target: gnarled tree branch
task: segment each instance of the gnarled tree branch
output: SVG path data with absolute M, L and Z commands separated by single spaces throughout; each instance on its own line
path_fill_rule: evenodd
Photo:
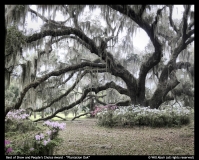
M 106 85 L 97 87 L 87 88 L 85 89 L 81 97 L 77 100 L 71 104 L 67 106 L 61 108 L 56 111 L 51 115 L 47 117 L 35 120 L 34 122 L 45 120 L 47 120 L 53 118 L 56 114 L 65 110 L 71 109 L 72 108 L 83 101 L 86 97 L 87 95 L 90 91 L 95 92 L 95 94 L 96 94 L 101 91 L 103 90 L 107 90 L 105 89 L 110 88 L 110 84 L 112 86 L 114 86 L 114 83 L 112 82 L 108 83 Z M 122 91 L 123 93 L 123 90 Z
M 45 75 L 31 83 L 25 86 L 21 93 L 20 94 L 19 98 L 18 98 L 16 103 L 12 106 L 11 107 L 7 107 L 5 110 L 5 117 L 9 111 L 13 109 L 19 109 L 20 106 L 27 91 L 31 88 L 35 88 L 41 83 L 48 79 L 49 77 L 54 76 L 58 76 L 69 71 L 78 70 L 76 69 L 83 68 L 88 66 L 92 67 L 105 68 L 105 65 L 104 64 L 100 64 L 85 62 L 81 62 L 83 63 L 75 65 L 67 67 L 66 67 L 57 71 L 53 71 Z
M 75 120 L 75 119 L 86 115 L 91 114 L 90 112 L 86 112 L 86 113 L 81 114 L 71 119 L 71 121 Z
M 56 102 L 60 100 L 64 97 L 65 97 L 70 93 L 72 92 L 70 91 L 74 91 L 73 90 L 82 78 L 88 73 L 89 73 L 89 70 L 85 70 L 81 75 L 80 72 L 77 76 L 77 78 L 73 85 L 63 94 L 53 100 L 47 105 L 38 109 L 34 110 L 34 112 L 40 112 L 45 109 L 50 107 L 51 106 Z M 101 70 L 98 72 L 102 71 L 100 72 L 105 72 L 105 70 Z
M 52 37 L 68 35 L 73 34 L 77 36 L 81 39 L 91 47 L 90 50 L 93 53 L 98 53 L 98 49 L 93 40 L 86 36 L 84 33 L 77 29 L 69 27 L 65 27 L 65 29 L 59 30 L 46 30 L 42 32 L 33 34 L 34 35 L 28 36 L 26 38 L 26 42 L 29 43 L 37 40 L 47 36 L 52 36 Z

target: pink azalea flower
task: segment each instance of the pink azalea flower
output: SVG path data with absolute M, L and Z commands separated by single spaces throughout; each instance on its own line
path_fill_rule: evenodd
M 10 141 L 9 140 L 5 140 L 5 145 L 11 144 L 10 143 Z
M 12 152 L 12 148 L 8 148 L 6 152 L 8 153 Z
M 36 135 L 35 138 L 36 140 L 40 140 L 40 135 Z
M 48 132 L 47 130 L 47 134 L 50 135 L 51 133 L 50 129 Z
M 40 139 L 43 139 L 44 138 L 44 134 L 41 133 L 40 135 Z
M 46 147 L 46 144 L 49 142 L 45 140 L 44 139 L 43 143 Z

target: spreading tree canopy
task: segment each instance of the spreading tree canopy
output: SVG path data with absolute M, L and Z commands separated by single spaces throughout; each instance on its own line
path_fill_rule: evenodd
M 174 18 L 174 14 L 179 6 L 173 5 L 38 5 L 34 6 L 30 5 L 5 5 L 5 96 L 5 116 L 11 109 L 28 108 L 34 112 L 53 111 L 51 115 L 39 120 L 50 119 L 59 113 L 77 106 L 83 107 L 89 101 L 95 99 L 96 103 L 109 104 L 115 104 L 119 106 L 125 106 L 133 104 L 138 104 L 152 108 L 158 108 L 163 104 L 171 101 L 172 103 L 181 102 L 186 105 L 185 100 L 193 101 L 194 93 L 194 88 L 193 84 L 194 76 L 194 52 L 193 48 L 194 36 L 194 10 L 192 5 L 182 5 L 182 14 L 179 13 L 178 18 Z M 149 39 L 147 46 L 144 46 L 142 51 L 134 46 L 134 37 L 139 36 L 140 30 L 145 32 Z M 38 30 L 27 28 L 29 21 L 41 24 Z

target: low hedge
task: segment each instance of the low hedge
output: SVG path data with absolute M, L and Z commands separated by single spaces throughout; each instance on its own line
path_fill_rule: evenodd
M 161 109 L 151 109 L 148 107 L 134 106 L 116 107 L 118 106 L 112 107 L 109 106 L 111 105 L 107 106 L 97 107 L 96 106 L 95 114 L 98 119 L 98 125 L 103 126 L 111 127 L 116 126 L 140 126 L 161 127 L 169 127 L 185 125 L 190 123 L 190 116 L 189 116 L 191 112 L 187 107 L 170 106 L 166 106 Z M 98 112 L 96 112 L 97 109 Z M 103 109 L 98 109 L 101 108 Z

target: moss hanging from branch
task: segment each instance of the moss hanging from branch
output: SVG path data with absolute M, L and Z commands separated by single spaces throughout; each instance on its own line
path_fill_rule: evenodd
M 21 64 L 22 70 L 21 79 L 21 83 L 24 84 L 25 79 L 26 75 L 26 64 Z M 22 86 L 23 86 L 24 85 L 22 85 Z
M 5 48 L 5 67 L 10 70 L 5 72 L 6 87 L 8 87 L 10 83 L 10 74 L 14 68 L 13 66 L 14 66 L 16 62 L 19 58 L 19 54 L 21 53 L 21 45 L 25 43 L 25 38 L 22 33 L 18 30 L 16 26 L 12 26 L 7 29 L 6 41 Z
M 17 54 L 17 51 L 19 51 L 21 47 L 22 44 L 25 44 L 25 37 L 22 33 L 21 30 L 20 32 L 16 26 L 12 26 L 8 28 L 7 31 L 6 41 L 5 48 L 5 56 L 6 56 L 10 54 Z
M 29 82 L 30 84 L 31 76 L 31 65 L 32 67 L 31 61 L 27 61 L 27 63 L 25 64 L 21 64 L 22 70 L 21 80 L 22 86 L 24 86 L 28 84 Z
M 10 71 L 9 73 L 6 69 L 5 71 L 5 89 L 7 89 L 9 87 L 10 83 Z
M 31 71 L 32 64 L 31 61 L 27 61 L 26 68 L 26 76 L 25 80 L 27 80 L 25 82 L 26 84 L 30 83 L 30 79 Z
M 5 5 L 5 13 L 6 25 L 9 25 L 13 23 L 18 24 L 16 23 L 22 22 L 24 28 L 25 20 L 26 16 L 28 11 L 29 5 Z
M 37 65 L 38 59 L 35 58 L 33 64 L 34 62 L 33 66 L 34 64 L 33 73 L 34 74 L 30 75 L 34 77 L 31 77 L 31 81 L 34 81 L 36 77 L 37 71 Z

